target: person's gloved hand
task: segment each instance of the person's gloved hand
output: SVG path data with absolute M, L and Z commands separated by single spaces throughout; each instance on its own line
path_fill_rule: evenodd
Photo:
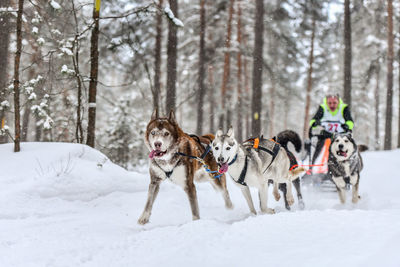
M 321 134 L 325 139 L 330 138 L 333 136 L 333 133 L 331 133 L 325 130 L 324 129 L 321 133 Z
M 311 126 L 311 127 L 315 127 L 319 125 L 320 125 L 320 120 L 315 120 Z
M 342 129 L 346 132 L 349 132 L 350 130 L 348 125 L 346 124 L 341 124 Z

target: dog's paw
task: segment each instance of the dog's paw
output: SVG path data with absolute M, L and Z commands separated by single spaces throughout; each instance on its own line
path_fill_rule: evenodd
M 234 209 L 234 205 L 230 202 L 230 203 L 225 204 L 225 208 L 229 210 L 233 210 Z
M 148 223 L 149 221 L 150 214 L 144 212 L 138 220 L 138 224 L 143 225 Z
M 268 208 L 264 210 L 261 212 L 264 214 L 275 214 L 275 210 L 270 208 Z
M 289 205 L 289 206 L 293 205 L 295 201 L 293 197 L 294 196 L 287 196 L 286 199 Z
M 200 218 L 200 216 L 194 215 L 193 214 L 192 219 L 193 221 L 201 219 Z
M 279 201 L 281 196 L 280 195 L 278 191 L 275 192 L 274 190 L 273 194 L 276 201 Z
M 359 196 L 355 197 L 352 198 L 352 203 L 357 204 L 355 203 L 359 203 L 357 202 L 362 198 Z

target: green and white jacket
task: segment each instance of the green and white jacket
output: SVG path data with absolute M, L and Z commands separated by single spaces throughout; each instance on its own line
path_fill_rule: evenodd
M 351 115 L 349 106 L 343 102 L 341 98 L 339 99 L 339 103 L 337 108 L 334 112 L 330 110 L 327 104 L 327 98 L 325 97 L 322 104 L 318 108 L 317 112 L 311 120 L 310 122 L 310 126 L 313 127 L 320 125 L 324 126 L 325 130 L 329 132 L 336 132 L 340 133 L 346 131 L 342 128 L 342 124 L 346 124 L 349 130 L 353 130 L 354 123 Z

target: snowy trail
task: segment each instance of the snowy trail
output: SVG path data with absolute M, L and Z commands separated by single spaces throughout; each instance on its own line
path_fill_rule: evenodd
M 169 182 L 163 182 L 149 225 L 141 226 L 136 224 L 145 203 L 149 178 L 146 173 L 128 172 L 110 162 L 98 151 L 76 144 L 27 143 L 22 146 L 23 152 L 14 155 L 11 144 L 0 146 L 0 239 L 0 266 L 237 266 L 400 266 L 400 197 L 399 193 L 400 181 L 396 168 L 400 163 L 400 150 L 385 152 L 368 152 L 363 154 L 365 165 L 360 184 L 361 202 L 356 205 L 351 204 L 341 205 L 335 193 L 316 193 L 309 189 L 303 189 L 306 209 L 302 211 L 295 206 L 290 213 L 284 209 L 283 199 L 276 203 L 270 193 L 269 206 L 276 209 L 277 214 L 250 216 L 245 202 L 238 188 L 230 180 L 228 186 L 235 209 L 230 211 L 224 208 L 222 197 L 214 191 L 208 183 L 197 185 L 201 220 L 192 222 L 189 205 L 185 192 Z M 256 191 L 252 191 L 254 203 L 258 203 Z

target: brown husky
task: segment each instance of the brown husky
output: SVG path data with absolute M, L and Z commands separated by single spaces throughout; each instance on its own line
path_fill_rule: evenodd
M 151 119 L 147 126 L 145 141 L 146 145 L 150 151 L 150 166 L 149 170 L 151 179 L 149 187 L 147 201 L 143 212 L 138 221 L 139 224 L 145 224 L 149 222 L 153 204 L 158 193 L 162 181 L 169 179 L 174 183 L 182 187 L 188 196 L 192 213 L 192 219 L 196 220 L 200 218 L 197 198 L 196 188 L 193 181 L 210 181 L 214 188 L 222 192 L 226 208 L 231 209 L 232 205 L 226 185 L 226 179 L 225 175 L 221 175 L 218 179 L 213 177 L 207 172 L 200 162 L 185 155 L 200 157 L 205 152 L 205 148 L 202 144 L 209 145 L 214 138 L 214 135 L 206 135 L 198 138 L 194 138 L 183 132 L 176 122 L 175 116 L 173 111 L 171 111 L 168 118 L 160 118 L 156 109 L 152 115 Z M 210 150 L 204 158 L 205 164 L 212 170 L 217 170 L 217 164 Z

